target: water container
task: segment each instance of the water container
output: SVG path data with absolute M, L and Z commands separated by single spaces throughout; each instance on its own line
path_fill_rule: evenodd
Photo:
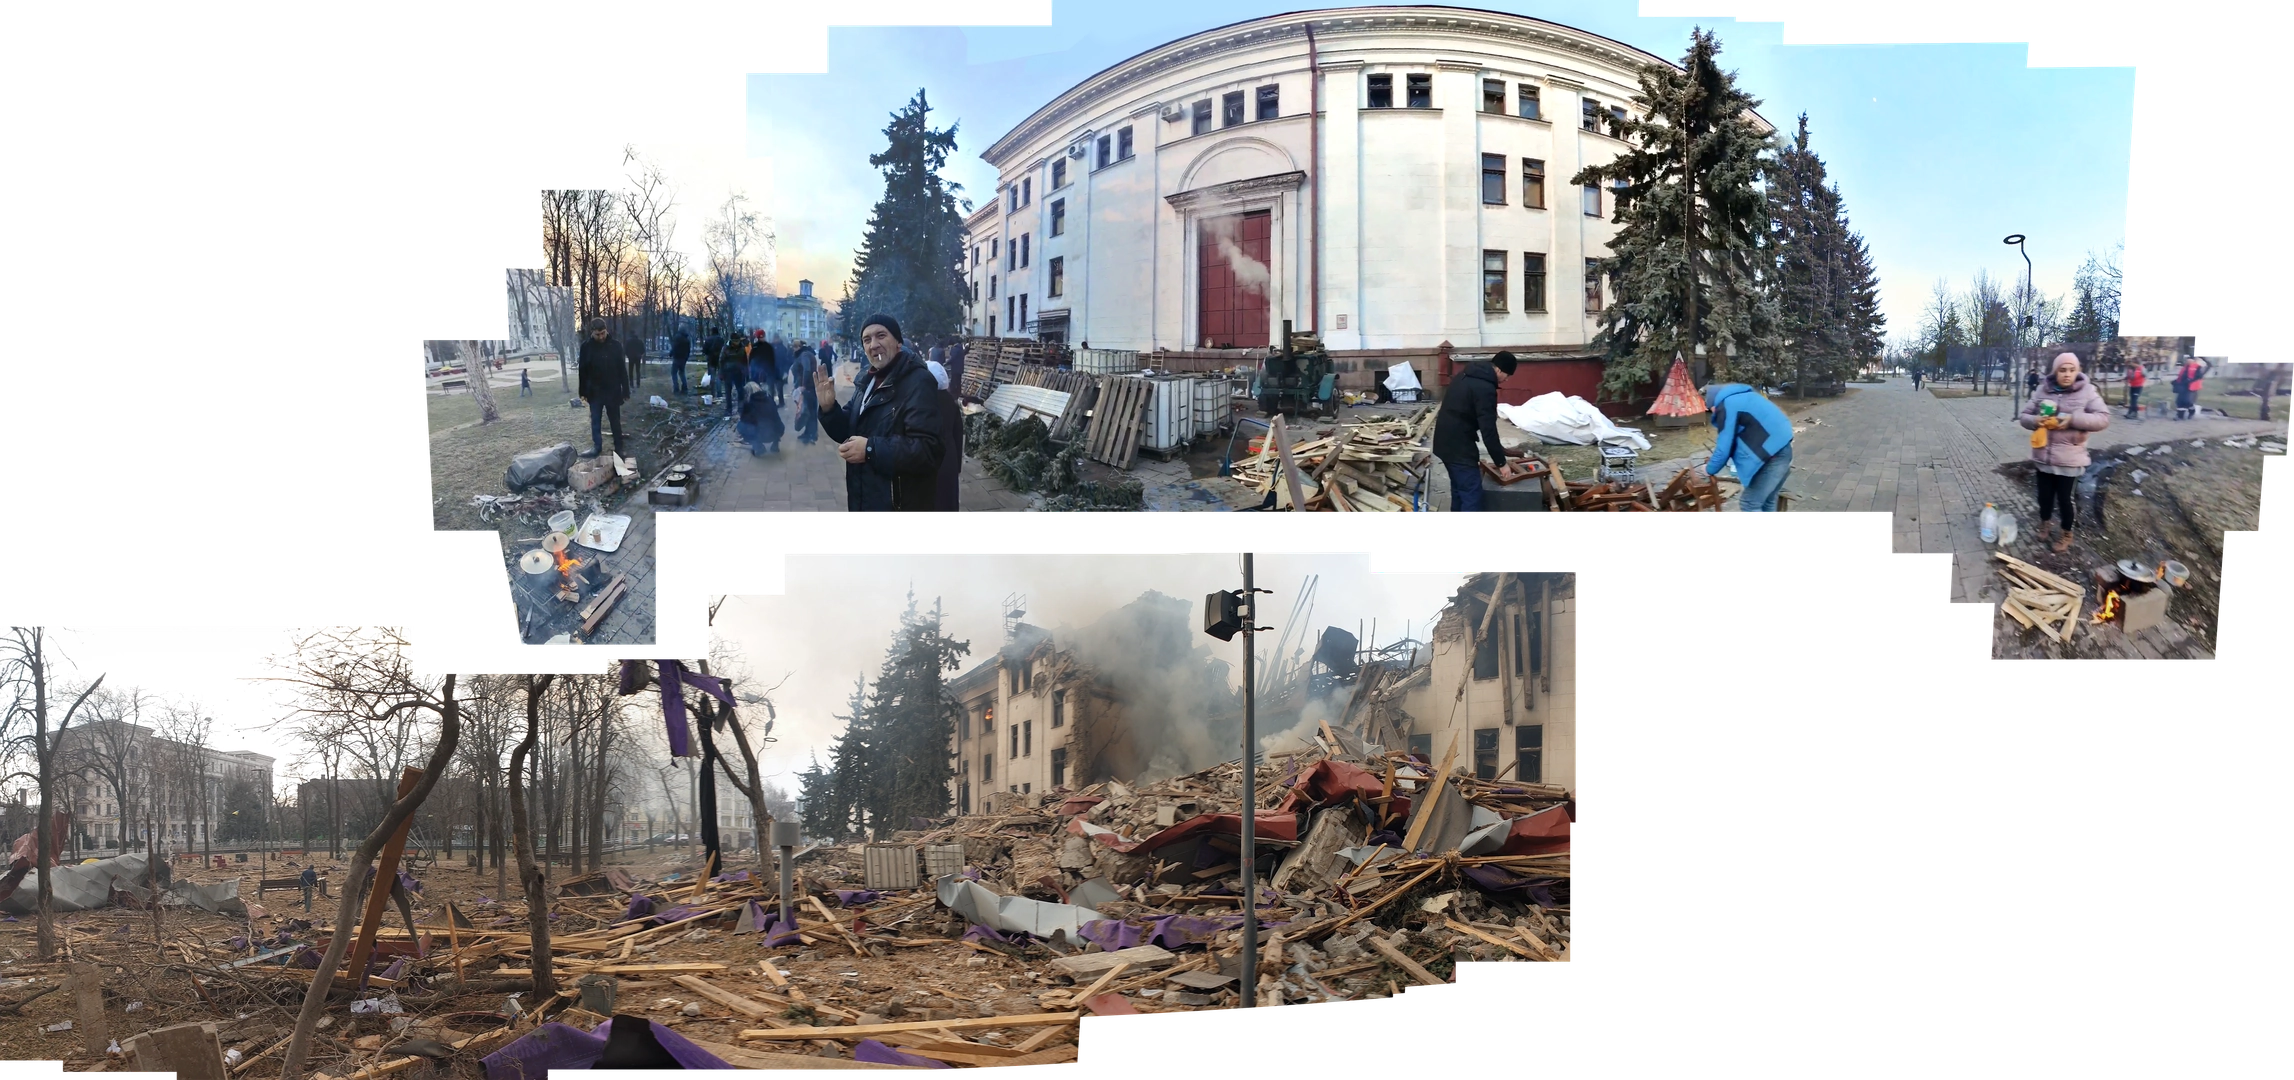
M 1998 540 L 1998 525 L 1999 513 L 1994 504 L 1986 503 L 1979 517 L 1979 536 L 1983 543 L 1990 544 Z
M 2005 547 L 2015 543 L 2018 535 L 2018 528 L 2015 518 L 2010 513 L 2001 513 L 1997 525 L 1999 546 Z

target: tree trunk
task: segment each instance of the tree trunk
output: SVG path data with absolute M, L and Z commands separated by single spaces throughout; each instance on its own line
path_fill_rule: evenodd
M 545 873 L 535 860 L 522 771 L 538 740 L 541 697 L 555 676 L 530 674 L 527 678 L 527 720 L 524 738 L 510 756 L 509 797 L 512 819 L 512 843 L 527 904 L 531 943 L 531 967 L 537 998 L 545 1000 L 557 993 L 551 959 Z
M 313 976 L 283 1060 L 281 1080 L 300 1080 L 312 1037 L 325 1008 L 337 968 L 341 966 L 355 932 L 363 890 L 360 886 L 389 837 L 410 818 L 431 793 L 451 761 L 459 734 L 459 711 L 454 698 L 456 676 L 448 675 L 443 682 L 440 737 L 413 792 L 389 805 L 375 829 L 354 852 L 342 892 L 330 943 Z M 389 888 L 393 883 L 377 879 L 375 888 Z
M 605 805 L 609 780 L 608 753 L 610 738 L 608 720 L 612 706 L 610 700 L 600 713 L 598 730 L 595 742 L 593 785 L 590 797 L 590 857 L 586 868 L 592 873 L 602 869 L 604 859 L 605 825 Z

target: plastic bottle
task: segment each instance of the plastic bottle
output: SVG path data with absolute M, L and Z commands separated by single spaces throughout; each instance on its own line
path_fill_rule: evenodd
M 1999 517 L 1997 528 L 1999 545 L 2005 547 L 2015 543 L 2018 535 L 2018 529 L 2015 518 L 2010 513 L 2002 513 Z
M 1979 535 L 1983 543 L 1990 544 L 1996 542 L 1998 535 L 1998 525 L 1999 513 L 1994 504 L 1986 502 L 1979 518 Z

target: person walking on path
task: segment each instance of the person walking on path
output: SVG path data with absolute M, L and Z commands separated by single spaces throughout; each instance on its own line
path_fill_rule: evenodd
M 921 511 L 933 509 L 937 476 L 946 448 L 942 440 L 940 393 L 933 375 L 904 346 L 898 322 L 889 315 L 873 315 L 862 325 L 861 346 L 870 366 L 857 378 L 850 402 L 837 404 L 832 372 L 825 364 L 814 376 L 815 393 L 821 398 L 820 427 L 837 442 L 839 456 L 845 461 L 849 509 L 853 511 Z
M 1480 512 L 1483 508 L 1480 458 L 1476 446 L 1476 436 L 1498 467 L 1501 480 L 1511 479 L 1513 468 L 1497 427 L 1498 390 L 1501 380 L 1516 371 L 1518 359 L 1509 351 L 1501 351 L 1487 364 L 1471 362 L 1449 386 L 1438 411 L 1432 446 L 1435 456 L 1441 460 L 1449 479 L 1451 512 Z
M 2082 371 L 2077 354 L 2066 352 L 2056 357 L 2051 378 L 2032 394 L 2018 417 L 2020 425 L 2031 432 L 2031 459 L 2035 467 L 2038 509 L 2043 531 L 2042 541 L 2053 538 L 2052 550 L 2058 554 L 2069 550 L 2073 539 L 2076 483 L 2092 462 L 2086 444 L 2089 434 L 2109 427 L 2110 408 Z M 2060 526 L 2052 519 L 2060 515 Z
M 2199 414 L 2197 398 L 2207 366 L 2203 361 L 2195 357 L 2184 357 L 2180 365 L 2173 386 L 2175 393 L 2175 420 L 2196 419 Z
M 1789 474 L 1792 457 L 1793 427 L 1788 416 L 1756 388 L 1740 383 L 1713 383 L 1704 388 L 1704 396 L 1716 435 L 1714 450 L 1704 468 L 1709 476 L 1717 476 L 1722 469 L 1732 467 L 1742 488 L 1738 507 L 1745 512 L 1775 512 L 1779 493 Z
M 1915 365 L 1911 368 L 1910 375 L 1913 388 L 1916 392 L 1921 389 L 1923 378 L 1923 370 L 1919 365 Z
M 532 397 L 532 390 L 530 380 L 530 368 L 521 367 L 519 397 Z
M 307 913 L 312 910 L 313 902 L 313 895 L 318 879 L 314 866 L 306 864 L 299 876 L 299 881 L 302 895 L 303 909 Z
M 629 397 L 626 363 L 621 344 L 609 335 L 604 319 L 592 318 L 588 324 L 589 336 L 580 347 L 578 363 L 579 374 L 578 395 L 589 404 L 594 449 L 583 457 L 594 458 L 603 454 L 601 421 L 610 418 L 616 454 L 626 454 L 619 406 Z
M 2140 419 L 2139 403 L 2142 392 L 2147 383 L 2147 374 L 2143 364 L 2138 360 L 2128 365 L 2126 371 L 2127 400 L 2125 417 L 2129 419 Z
M 685 367 L 689 360 L 693 343 L 686 331 L 681 327 L 673 334 L 670 344 L 670 354 L 673 395 L 683 395 L 689 392 L 685 371 Z
M 713 379 L 728 418 L 737 415 L 742 385 L 747 376 L 747 348 L 737 336 L 727 336 L 715 358 L 716 368 Z
M 2042 379 L 2036 365 L 2027 371 L 2026 381 L 2027 394 L 2036 393 L 2041 385 Z

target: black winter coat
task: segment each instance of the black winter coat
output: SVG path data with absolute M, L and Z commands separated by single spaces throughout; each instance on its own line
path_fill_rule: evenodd
M 883 371 L 862 373 L 850 404 L 821 403 L 820 426 L 830 439 L 840 443 L 856 435 L 868 439 L 868 458 L 864 464 L 847 464 L 848 508 L 853 511 L 929 511 L 935 508 L 936 480 L 944 455 L 942 394 L 932 373 L 910 353 L 903 351 Z
M 670 346 L 670 359 L 676 363 L 685 363 L 691 354 L 692 342 L 686 332 L 680 331 L 673 336 Z
M 1448 464 L 1471 465 L 1479 459 L 1474 443 L 1478 434 L 1495 463 L 1502 466 L 1507 461 L 1497 425 L 1497 407 L 1500 376 L 1493 364 L 1476 362 L 1467 365 L 1465 371 L 1448 386 L 1439 409 L 1432 446 L 1435 457 Z
M 588 401 L 617 405 L 629 398 L 628 368 L 622 344 L 610 336 L 602 341 L 584 337 L 578 355 L 578 395 Z

